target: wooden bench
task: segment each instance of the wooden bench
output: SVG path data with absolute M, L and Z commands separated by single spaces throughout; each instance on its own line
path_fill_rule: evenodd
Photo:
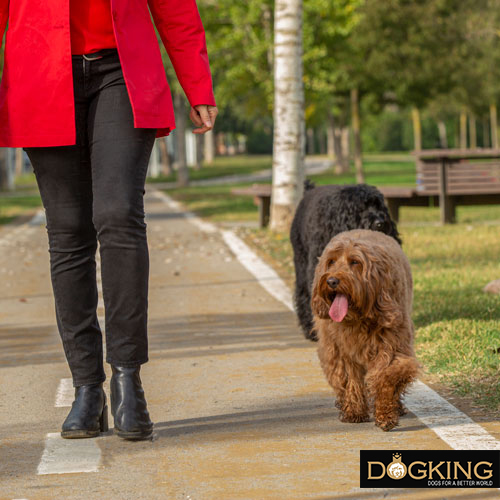
M 456 207 L 464 205 L 479 205 L 500 204 L 500 150 L 487 149 L 475 150 L 462 150 L 428 150 L 417 153 L 417 185 L 413 187 L 378 187 L 385 199 L 392 218 L 397 222 L 399 221 L 399 209 L 403 206 L 440 206 L 440 219 L 443 224 L 456 222 Z M 249 187 L 232 189 L 231 193 L 239 195 L 252 196 L 259 209 L 259 225 L 264 228 L 269 223 L 272 186 L 268 184 L 255 184 Z
M 269 224 L 272 186 L 269 184 L 255 184 L 251 186 L 243 188 L 235 188 L 231 189 L 231 193 L 237 195 L 252 196 L 256 205 L 258 206 L 259 214 L 259 227 L 261 228 L 265 227 Z
M 482 149 L 484 150 L 430 150 L 417 153 L 417 186 L 413 188 L 379 188 L 384 195 L 393 220 L 398 221 L 399 217 L 399 207 L 404 206 L 429 206 L 432 202 L 434 206 L 440 206 L 440 219 L 443 224 L 456 222 L 456 206 L 461 205 L 473 205 L 500 204 L 500 150 Z
M 439 202 L 439 196 L 419 196 L 417 188 L 384 186 L 378 188 L 383 195 L 392 218 L 395 222 L 399 222 L 399 208 L 402 206 L 420 206 L 427 207 L 431 202 L 431 198 L 434 203 L 437 206 Z

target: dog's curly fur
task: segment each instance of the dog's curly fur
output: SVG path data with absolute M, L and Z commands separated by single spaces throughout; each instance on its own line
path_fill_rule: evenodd
M 292 225 L 290 236 L 293 249 L 296 279 L 294 296 L 296 309 L 300 325 L 306 338 L 316 341 L 317 336 L 313 327 L 312 314 L 310 307 L 311 287 L 318 259 L 331 238 L 341 232 L 356 229 L 368 229 L 380 231 L 391 236 L 401 244 L 396 225 L 391 219 L 382 194 L 374 187 L 362 184 L 340 186 L 334 185 L 315 187 L 313 183 L 306 181 L 304 196 L 297 208 Z
M 345 422 L 364 422 L 369 420 L 369 408 L 373 402 L 376 425 L 387 432 L 398 424 L 399 417 L 406 412 L 400 399 L 406 388 L 417 376 L 419 365 L 415 357 L 413 348 L 414 328 L 410 315 L 412 306 L 412 277 L 409 263 L 401 248 L 394 239 L 382 233 L 369 230 L 355 230 L 342 233 L 332 239 L 322 254 L 315 273 L 311 304 L 319 337 L 318 354 L 322 368 L 336 395 L 341 420 Z M 337 293 L 346 296 L 349 304 L 347 313 L 341 322 L 332 321 L 328 312 Z

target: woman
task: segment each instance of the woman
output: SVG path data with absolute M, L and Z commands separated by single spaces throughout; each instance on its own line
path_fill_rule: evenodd
M 25 0 L 0 0 L 0 44 L 8 21 L 5 48 L 5 61 L 0 90 L 0 146 L 23 147 L 31 160 L 47 217 L 51 277 L 58 328 L 75 387 L 75 400 L 60 432 L 64 438 L 94 437 L 107 430 L 107 405 L 103 385 L 104 380 L 102 338 L 97 318 L 97 297 L 95 254 L 99 242 L 106 323 L 106 361 L 112 365 L 111 392 L 111 410 L 116 434 L 128 440 L 149 439 L 153 429 L 139 375 L 140 365 L 147 362 L 147 310 L 149 261 L 143 200 L 146 171 L 155 138 L 167 135 L 175 126 L 172 101 L 150 12 L 191 106 L 190 117 L 197 127 L 194 133 L 204 133 L 212 128 L 217 115 L 202 23 L 194 0 L 61 0 L 48 3 Z

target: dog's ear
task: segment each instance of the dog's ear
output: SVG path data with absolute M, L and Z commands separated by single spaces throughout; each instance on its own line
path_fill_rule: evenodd
M 315 315 L 322 319 L 329 319 L 329 306 L 324 298 L 324 287 L 326 286 L 326 282 L 324 258 L 321 258 L 316 268 L 312 287 L 311 308 Z

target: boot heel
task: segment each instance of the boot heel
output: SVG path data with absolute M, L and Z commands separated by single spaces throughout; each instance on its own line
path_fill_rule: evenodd
M 105 405 L 102 412 L 99 423 L 100 423 L 100 431 L 103 432 L 108 432 L 109 428 L 108 421 L 108 407 L 109 406 Z

